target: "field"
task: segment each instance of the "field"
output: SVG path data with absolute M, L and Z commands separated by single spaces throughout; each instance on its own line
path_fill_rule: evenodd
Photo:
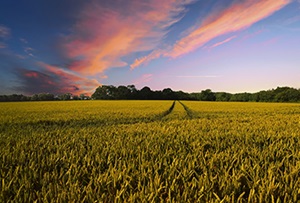
M 68 102 L 42 102 L 0 103 L 0 151 L 1 155 L 0 168 L 1 175 L 0 190 L 0 202 L 155 202 L 300 202 L 300 104 L 258 103 L 233 103 L 174 101 L 70 101 Z

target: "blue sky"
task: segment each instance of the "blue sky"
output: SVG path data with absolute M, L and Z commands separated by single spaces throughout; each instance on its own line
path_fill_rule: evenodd
M 255 92 L 283 86 L 300 87 L 300 1 L 294 0 L 210 0 L 206 1 L 194 0 L 134 0 L 130 1 L 90 0 L 83 1 L 77 0 L 45 1 L 33 0 L 1 0 L 0 8 L 0 94 L 10 94 L 14 93 L 30 95 L 43 92 L 57 94 L 69 92 L 77 95 L 82 93 L 91 94 L 100 85 L 128 85 L 133 84 L 140 88 L 147 86 L 154 90 L 169 88 L 191 92 L 197 92 L 208 88 L 214 91 L 239 92 Z

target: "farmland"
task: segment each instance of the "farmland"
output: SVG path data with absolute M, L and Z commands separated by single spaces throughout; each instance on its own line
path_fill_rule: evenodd
M 1 155 L 0 168 L 1 176 L 0 202 L 155 202 L 296 202 L 300 200 L 300 104 L 268 103 L 233 103 L 177 101 L 70 101 L 68 102 L 42 102 L 0 103 L 0 151 Z

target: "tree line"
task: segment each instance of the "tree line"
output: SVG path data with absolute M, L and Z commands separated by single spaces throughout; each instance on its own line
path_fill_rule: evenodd
M 208 101 L 227 101 L 250 102 L 300 102 L 300 89 L 289 87 L 277 87 L 276 89 L 266 90 L 260 91 L 256 93 L 239 93 L 233 94 L 225 92 L 214 92 L 209 89 L 203 90 L 197 93 L 188 93 L 181 91 L 174 91 L 170 88 L 166 88 L 162 90 L 157 90 L 153 91 L 147 86 L 139 90 L 133 85 L 123 86 L 123 85 L 116 87 L 112 85 L 103 85 L 98 87 L 91 97 L 82 94 L 78 96 L 68 93 L 56 96 L 52 94 L 46 93 L 35 94 L 31 96 L 27 96 L 15 94 L 11 95 L 0 95 L 0 101 L 4 102 L 11 101 L 34 101 L 75 100 L 87 100 L 91 99 L 98 100 L 185 100 Z
M 61 101 L 72 100 L 88 100 L 92 99 L 90 97 L 83 94 L 79 95 L 73 95 L 70 93 L 63 94 L 59 95 L 56 95 L 48 93 L 41 93 L 39 94 L 35 94 L 31 96 L 27 96 L 20 94 L 4 95 L 0 95 L 0 102 L 4 102 L 21 101 L 58 101 L 63 100 Z
M 148 87 L 144 87 L 140 90 L 136 89 L 134 85 L 124 86 L 120 86 L 116 87 L 111 85 L 108 86 L 104 85 L 97 88 L 95 92 L 92 96 L 92 99 L 109 100 L 117 100 L 124 99 L 128 100 L 132 99 L 145 100 L 186 100 L 209 101 L 228 101 L 251 102 L 300 102 L 300 89 L 297 89 L 289 87 L 278 87 L 275 89 L 261 91 L 256 93 L 238 93 L 234 94 L 223 92 L 213 92 L 209 89 L 203 90 L 198 93 L 188 93 L 181 91 L 173 91 L 172 89 L 168 88 L 162 90 L 154 91 Z

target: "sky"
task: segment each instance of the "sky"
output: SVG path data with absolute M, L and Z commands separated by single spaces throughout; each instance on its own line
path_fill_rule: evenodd
M 49 93 L 56 94 L 71 93 L 75 95 L 84 94 L 90 95 L 100 85 L 135 85 L 138 89 L 147 86 L 154 90 L 162 90 L 167 87 L 177 91 L 194 92 L 209 89 L 215 92 L 257 92 L 283 86 L 300 88 L 300 0 L 129 0 L 0 0 L 0 94 L 19 94 L 30 95 L 38 93 Z

